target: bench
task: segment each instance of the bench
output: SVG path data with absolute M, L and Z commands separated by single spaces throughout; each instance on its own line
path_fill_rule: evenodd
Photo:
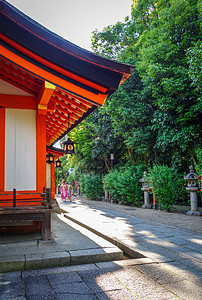
M 51 214 L 52 208 L 50 204 L 50 196 L 51 194 L 50 189 L 47 189 L 46 194 L 45 191 L 40 196 L 44 199 L 38 201 L 30 199 L 26 200 L 16 199 L 16 195 L 21 195 L 23 193 L 17 194 L 15 188 L 13 191 L 13 200 L 7 200 L 9 199 L 1 200 L 0 202 L 7 206 L 0 208 L 0 227 L 5 227 L 17 224 L 23 222 L 29 222 L 40 221 L 42 225 L 41 234 L 42 232 L 42 240 L 51 240 Z M 38 202 L 42 205 L 28 205 L 34 203 Z M 19 206 L 25 204 L 26 201 L 26 206 Z M 4 194 L 0 194 L 0 195 L 4 195 Z

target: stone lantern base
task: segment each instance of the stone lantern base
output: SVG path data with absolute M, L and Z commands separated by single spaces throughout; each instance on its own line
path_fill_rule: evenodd
M 200 216 L 200 212 L 198 210 L 194 211 L 190 210 L 191 211 L 186 212 L 186 215 L 196 216 Z
M 149 204 L 144 204 L 140 207 L 146 209 L 151 209 L 153 207 Z

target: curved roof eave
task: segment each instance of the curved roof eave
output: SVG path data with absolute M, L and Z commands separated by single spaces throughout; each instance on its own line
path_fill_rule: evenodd
M 28 49 L 59 66 L 78 74 L 82 74 L 86 78 L 109 88 L 110 82 L 110 77 L 112 77 L 116 83 L 112 88 L 116 89 L 119 85 L 123 78 L 127 78 L 126 74 L 130 75 L 135 67 L 102 57 L 91 52 L 81 48 L 57 35 L 27 16 L 4 0 L 0 0 L 0 7 L 2 15 L 1 30 L 10 38 L 16 41 Z

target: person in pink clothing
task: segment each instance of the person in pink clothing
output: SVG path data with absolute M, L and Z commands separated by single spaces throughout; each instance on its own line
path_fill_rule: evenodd
M 68 195 L 67 194 L 67 186 L 64 180 L 63 179 L 61 186 L 60 184 L 61 197 L 63 201 L 65 201 Z
M 67 183 L 67 191 L 68 195 L 68 199 L 71 203 L 72 190 L 72 186 L 71 185 Z

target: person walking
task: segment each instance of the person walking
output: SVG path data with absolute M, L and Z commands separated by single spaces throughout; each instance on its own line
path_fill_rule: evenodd
M 71 184 L 67 184 L 67 191 L 68 195 L 68 199 L 71 203 L 72 190 L 72 188 Z
M 67 192 L 67 186 L 64 180 L 63 180 L 61 185 L 60 186 L 61 195 L 62 201 L 65 201 L 68 195 Z

